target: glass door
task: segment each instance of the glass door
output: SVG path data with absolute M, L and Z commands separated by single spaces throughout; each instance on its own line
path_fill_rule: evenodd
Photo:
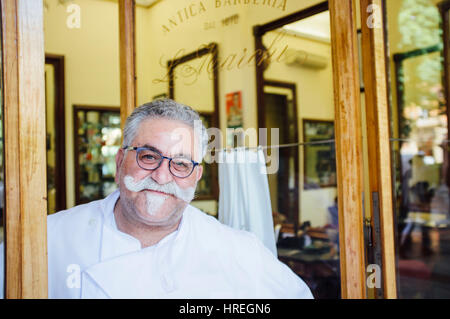
M 126 76 L 136 74 L 136 106 L 166 95 L 190 105 L 199 111 L 213 114 L 213 125 L 222 132 L 218 148 L 244 147 L 252 149 L 262 146 L 267 147 L 266 159 L 271 159 L 279 169 L 268 176 L 274 232 L 278 241 L 278 257 L 306 280 L 317 298 L 365 298 L 365 267 L 363 239 L 362 182 L 362 155 L 359 78 L 353 80 L 353 71 L 358 71 L 357 61 L 352 58 L 351 50 L 357 50 L 355 9 L 353 1 L 291 1 L 257 1 L 246 3 L 235 1 L 198 2 L 187 5 L 181 0 L 157 1 L 148 6 L 124 2 L 121 18 L 135 16 L 135 24 L 127 24 L 125 18 L 121 36 L 124 45 L 128 35 L 136 39 L 135 55 L 126 51 L 129 46 L 123 45 L 123 66 L 129 66 Z M 207 212 L 216 214 L 217 204 L 201 197 L 193 204 Z M 125 89 L 133 80 L 123 78 L 123 101 L 133 100 L 133 89 Z M 270 128 L 279 128 L 280 138 L 273 144 Z M 122 111 L 128 112 L 128 102 L 123 102 Z M 228 129 L 241 129 L 234 135 L 229 133 Z M 257 131 L 269 128 L 267 136 Z M 339 238 L 348 238 L 344 243 Z
M 336 161 L 334 131 L 335 110 L 333 84 L 330 15 L 328 7 L 325 5 L 303 18 L 300 11 L 296 20 L 286 24 L 280 24 L 264 33 L 261 39 L 262 45 L 268 54 L 280 54 L 276 57 L 272 57 L 263 63 L 264 95 L 264 104 L 258 108 L 259 127 L 279 128 L 278 144 L 282 146 L 278 152 L 279 171 L 268 176 L 273 211 L 281 228 L 277 243 L 278 257 L 307 282 L 315 298 L 337 299 L 341 295 L 337 194 Z M 266 141 L 273 141 L 269 133 Z M 270 155 L 274 150 L 267 151 Z
M 448 13 L 450 1 L 396 1 L 386 0 L 387 29 L 391 67 L 391 80 L 392 104 L 391 109 L 393 169 L 395 178 L 395 208 L 398 288 L 399 298 L 450 298 L 450 203 L 449 141 L 448 74 L 449 74 L 448 47 Z
M 22 5 L 22 13 L 45 12 L 39 18 L 43 25 L 44 35 L 26 27 L 27 19 L 20 17 L 19 22 L 26 25 L 19 38 L 16 30 L 12 39 L 22 41 L 15 52 L 31 70 L 18 82 L 25 87 L 39 84 L 40 93 L 44 91 L 44 66 L 34 69 L 33 58 L 16 53 L 39 52 L 57 53 L 65 56 L 67 71 L 67 97 L 65 122 L 68 132 L 66 153 L 68 180 L 75 181 L 76 162 L 83 165 L 96 156 L 109 156 L 116 145 L 105 142 L 103 133 L 117 132 L 117 119 L 104 124 L 99 134 L 100 114 L 72 113 L 74 105 L 121 105 L 121 118 L 126 117 L 134 107 L 163 96 L 169 96 L 195 106 L 212 125 L 225 132 L 227 128 L 256 129 L 269 126 L 284 128 L 283 139 L 271 146 L 286 146 L 279 154 L 282 168 L 271 177 L 272 215 L 278 224 L 273 224 L 274 232 L 279 229 L 279 257 L 309 284 L 318 298 L 365 298 L 365 268 L 363 238 L 361 131 L 359 80 L 355 78 L 358 66 L 354 57 L 357 51 L 356 25 L 352 0 L 278 2 L 200 1 L 187 6 L 182 0 L 145 2 L 123 1 L 118 2 L 85 0 L 75 4 L 56 1 L 23 0 L 7 2 Z M 25 291 L 11 290 L 18 296 L 44 296 L 46 285 L 45 219 L 41 212 L 47 212 L 45 187 L 47 178 L 44 174 L 31 175 L 35 178 L 28 184 L 18 176 L 16 182 L 24 189 L 18 202 L 31 219 L 22 219 L 14 234 L 23 246 L 17 247 L 12 256 L 33 256 L 21 261 L 24 265 L 37 265 L 39 273 L 35 278 L 18 278 Z M 17 110 L 28 117 L 16 117 L 16 136 L 22 147 L 9 150 L 19 152 L 30 147 L 40 152 L 30 154 L 16 154 L 20 169 L 31 170 L 27 163 L 44 163 L 36 172 L 45 172 L 45 127 L 41 124 L 34 125 L 45 114 L 44 99 L 35 102 L 32 96 L 25 95 L 26 99 Z M 202 184 L 203 197 L 197 201 L 198 207 L 213 215 L 217 212 L 215 167 L 211 167 Z M 101 173 L 107 182 L 112 170 L 103 165 L 85 179 L 85 184 L 99 182 Z M 69 182 L 67 186 L 67 203 L 69 207 L 76 204 L 76 192 L 82 189 Z M 97 145 L 69 145 L 84 138 L 88 133 L 91 140 L 99 139 Z M 37 127 L 36 139 L 19 138 L 30 127 Z M 244 147 L 256 147 L 264 142 L 261 134 L 256 142 L 243 139 Z M 219 147 L 234 146 L 234 139 L 227 145 L 227 134 L 223 134 Z M 28 255 L 32 242 L 41 244 L 38 251 Z M 20 51 L 25 45 L 39 44 L 38 48 Z M 77 146 L 84 147 L 76 157 L 73 153 Z M 73 126 L 79 119 L 84 121 L 76 130 Z M 30 231 L 32 224 L 41 227 L 35 232 Z M 290 84 L 280 87 L 273 84 L 281 82 Z M 44 61 L 44 56 L 36 56 L 36 61 Z M 279 193 L 287 193 L 284 203 Z M 45 34 L 45 47 L 39 41 Z M 76 9 L 68 14 L 68 5 Z M 12 17 L 19 16 L 14 7 Z M 20 269 L 20 263 L 9 269 Z M 26 105 L 39 106 L 32 109 Z

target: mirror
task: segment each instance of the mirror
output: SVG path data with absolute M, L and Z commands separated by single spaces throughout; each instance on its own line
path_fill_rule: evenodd
M 212 127 L 219 127 L 220 121 L 218 99 L 218 46 L 215 42 L 202 46 L 197 50 L 167 62 L 169 81 L 169 97 L 180 103 L 192 106 L 199 113 L 204 124 L 207 128 Z M 201 209 L 214 216 L 217 216 L 218 186 L 218 171 L 217 164 L 204 161 L 202 164 L 204 168 L 204 172 L 202 178 L 199 182 L 196 192 L 196 196 L 193 205 Z

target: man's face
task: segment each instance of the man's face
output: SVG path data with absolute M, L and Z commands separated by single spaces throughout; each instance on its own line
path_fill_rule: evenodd
M 191 199 L 183 199 L 173 194 L 167 194 L 178 188 L 177 193 L 189 193 L 194 191 L 198 181 L 202 175 L 202 166 L 198 165 L 189 177 L 183 178 L 174 177 L 169 170 L 169 160 L 164 159 L 159 167 L 153 171 L 141 169 L 136 162 L 136 151 L 125 151 L 120 149 L 116 157 L 117 172 L 116 180 L 120 190 L 120 200 L 124 214 L 138 222 L 148 225 L 159 226 L 170 226 L 178 222 L 186 206 Z M 141 122 L 135 137 L 130 146 L 137 147 L 150 147 L 165 156 L 172 157 L 181 155 L 197 162 L 201 161 L 197 156 L 197 140 L 194 136 L 192 128 L 182 122 L 165 119 L 149 119 Z M 152 186 L 146 186 L 141 190 L 143 184 Z

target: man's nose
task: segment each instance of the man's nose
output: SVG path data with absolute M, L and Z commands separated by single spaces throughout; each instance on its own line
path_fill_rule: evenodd
M 170 174 L 169 164 L 169 160 L 165 158 L 164 158 L 161 163 L 161 164 L 157 169 L 152 172 L 151 176 L 158 184 L 163 185 L 173 181 L 173 177 L 171 173 Z

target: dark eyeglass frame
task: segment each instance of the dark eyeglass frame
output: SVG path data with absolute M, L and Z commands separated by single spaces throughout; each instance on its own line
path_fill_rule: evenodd
M 126 151 L 128 150 L 132 150 L 136 151 L 136 161 L 137 163 L 140 168 L 149 171 L 154 171 L 158 169 L 161 165 L 164 159 L 170 160 L 169 161 L 169 170 L 172 175 L 178 178 L 182 179 L 186 178 L 190 176 L 194 170 L 196 166 L 200 165 L 200 163 L 192 160 L 189 160 L 192 162 L 193 166 L 191 172 L 186 176 L 181 177 L 174 174 L 171 169 L 171 165 L 173 158 L 162 155 L 160 152 L 152 148 L 146 147 L 142 147 L 124 146 L 122 149 Z M 151 169 L 142 167 L 139 162 L 139 153 L 145 150 L 151 151 L 161 156 L 159 163 L 155 168 Z

